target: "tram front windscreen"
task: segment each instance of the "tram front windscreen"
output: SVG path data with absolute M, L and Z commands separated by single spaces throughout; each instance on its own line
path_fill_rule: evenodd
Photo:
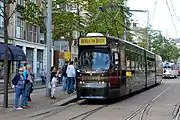
M 108 52 L 104 51 L 88 50 L 86 50 L 82 52 L 81 53 L 79 60 L 79 68 L 86 71 L 101 71 L 108 70 L 110 66 L 110 57 Z

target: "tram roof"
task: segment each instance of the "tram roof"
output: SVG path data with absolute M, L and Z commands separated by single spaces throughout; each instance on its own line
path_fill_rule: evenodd
M 136 47 L 140 49 L 145 50 L 145 51 L 155 55 L 158 56 L 159 56 L 159 55 L 152 52 L 144 48 L 132 43 L 128 41 L 125 41 L 121 38 L 119 38 L 111 36 L 104 36 L 103 34 L 99 33 L 89 33 L 84 37 L 104 37 L 112 39 L 118 40 L 122 42 L 127 43 Z
M 111 39 L 115 39 L 125 43 L 127 43 L 143 50 L 146 50 L 148 52 L 152 54 L 155 54 L 156 56 L 157 54 L 154 53 L 142 47 L 141 47 L 128 41 L 123 40 L 122 38 L 116 38 L 116 37 L 112 37 L 112 36 L 104 36 Z M 159 55 L 158 55 L 159 56 Z

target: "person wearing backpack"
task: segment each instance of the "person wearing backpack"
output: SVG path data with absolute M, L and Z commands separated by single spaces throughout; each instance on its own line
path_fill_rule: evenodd
M 23 78 L 23 68 L 19 68 L 19 73 L 15 75 L 16 76 L 12 79 L 12 83 L 15 87 L 15 109 L 17 110 L 21 110 L 24 108 L 20 107 L 23 105 L 24 91 L 25 82 Z M 19 102 L 20 96 L 22 100 L 21 101 L 21 105 L 19 105 Z

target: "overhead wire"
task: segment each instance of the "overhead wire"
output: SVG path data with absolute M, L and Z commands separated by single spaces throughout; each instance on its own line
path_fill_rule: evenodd
M 167 0 L 165 0 L 166 4 L 170 14 L 172 22 L 173 23 L 176 34 L 177 36 L 178 34 L 177 29 L 173 18 L 169 4 Z
M 152 20 L 151 22 L 153 23 L 155 14 L 156 8 L 158 1 L 159 0 L 155 0 L 153 11 Z
M 178 17 L 175 10 L 174 5 L 172 1 L 173 0 L 169 0 L 171 4 L 172 8 L 176 18 L 177 20 Z

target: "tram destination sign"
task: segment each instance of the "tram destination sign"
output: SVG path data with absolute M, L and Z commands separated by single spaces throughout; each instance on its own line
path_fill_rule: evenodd
M 95 45 L 106 45 L 107 43 L 106 37 L 88 37 L 86 38 L 80 38 L 79 41 L 79 45 L 82 46 Z

